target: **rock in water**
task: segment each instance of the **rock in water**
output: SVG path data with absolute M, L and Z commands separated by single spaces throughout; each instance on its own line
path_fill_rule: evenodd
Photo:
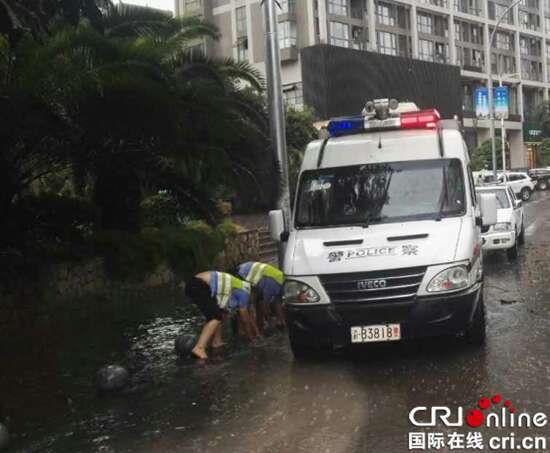
M 4 451 L 6 449 L 9 442 L 9 434 L 7 429 L 6 426 L 0 423 L 0 451 Z
M 105 392 L 112 392 L 120 390 L 127 385 L 129 378 L 129 373 L 126 368 L 118 365 L 108 365 L 99 369 L 96 375 L 96 385 L 99 390 Z
M 181 335 L 176 338 L 175 343 L 175 349 L 177 353 L 181 356 L 185 356 L 190 354 L 196 343 L 197 339 L 194 335 L 187 334 Z

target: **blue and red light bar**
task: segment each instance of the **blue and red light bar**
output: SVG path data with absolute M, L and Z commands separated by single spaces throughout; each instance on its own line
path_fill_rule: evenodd
M 371 118 L 366 118 L 362 116 L 331 120 L 328 125 L 328 130 L 331 137 L 354 134 L 366 131 L 400 129 L 435 129 L 440 119 L 440 113 L 435 109 L 423 110 L 403 113 L 398 116 L 389 118 L 382 120 Z

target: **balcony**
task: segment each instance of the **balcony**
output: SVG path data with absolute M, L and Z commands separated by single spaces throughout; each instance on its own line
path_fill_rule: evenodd
M 281 62 L 290 62 L 297 61 L 298 59 L 298 51 L 295 45 L 290 47 L 282 48 L 280 50 L 280 56 Z

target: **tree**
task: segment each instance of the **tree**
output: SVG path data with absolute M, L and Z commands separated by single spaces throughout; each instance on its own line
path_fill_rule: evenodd
M 291 193 L 293 193 L 295 190 L 300 169 L 304 154 L 305 148 L 309 142 L 318 138 L 318 132 L 313 125 L 315 120 L 312 111 L 306 108 L 302 112 L 289 107 L 286 114 L 286 134 L 289 159 L 289 176 Z
M 538 106 L 536 113 L 536 121 L 542 131 L 544 137 L 550 137 L 550 101 L 544 101 Z
M 492 152 L 491 141 L 490 139 L 483 142 L 476 148 L 472 154 L 471 164 L 474 171 L 477 171 L 485 169 L 492 169 L 493 165 L 492 160 Z M 502 145 L 501 139 L 496 138 L 495 141 L 495 145 L 497 161 L 497 168 L 502 168 Z
M 550 139 L 544 138 L 546 139 L 543 139 L 540 145 L 539 152 L 539 165 L 544 166 L 550 166 Z
M 0 0 L 0 34 L 5 35 L 13 45 L 28 32 L 36 39 L 41 39 L 48 35 L 52 28 L 69 25 L 76 26 L 84 18 L 90 21 L 92 25 L 98 29 L 102 28 L 102 9 L 111 6 L 110 0 L 29 0 L 25 1 L 17 0 Z

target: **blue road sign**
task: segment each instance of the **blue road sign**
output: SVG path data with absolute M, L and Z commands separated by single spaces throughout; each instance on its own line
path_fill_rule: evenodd
M 495 118 L 502 118 L 507 119 L 509 112 L 509 94 L 508 87 L 505 86 L 501 87 L 497 87 L 493 88 L 493 98 Z M 482 119 L 489 118 L 489 109 L 488 88 L 484 87 L 479 87 L 475 89 L 474 98 L 474 105 L 476 117 Z
M 495 117 L 500 119 L 501 118 L 507 119 L 509 112 L 509 96 L 508 87 L 504 86 L 500 87 L 495 87 L 493 91 L 494 95 L 494 105 Z
M 477 118 L 488 118 L 489 116 L 488 88 L 484 87 L 479 87 L 475 89 L 474 99 L 474 103 L 475 113 Z

